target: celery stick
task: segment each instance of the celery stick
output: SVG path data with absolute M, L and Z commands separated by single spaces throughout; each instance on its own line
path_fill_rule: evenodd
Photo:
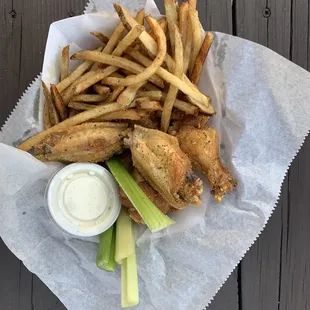
M 127 212 L 123 207 L 122 209 L 116 223 L 116 233 L 115 256 L 115 260 L 118 264 L 122 264 L 123 259 L 126 258 L 133 253 L 135 245 L 134 244 L 133 231 L 133 227 L 131 222 L 131 218 L 128 216 Z
M 110 272 L 114 271 L 116 267 L 116 263 L 114 259 L 115 253 L 115 225 L 112 225 L 107 231 L 103 232 L 100 236 L 100 240 L 98 248 L 96 261 L 97 267 L 106 271 Z
M 144 193 L 132 177 L 119 160 L 112 158 L 106 162 L 111 172 L 125 193 L 148 227 L 152 232 L 156 232 L 161 230 L 175 223 L 167 216 L 162 213 L 152 202 Z
M 130 249 L 131 254 L 123 259 L 121 263 L 121 301 L 122 307 L 129 307 L 137 305 L 139 302 L 139 298 L 138 279 L 135 248 L 135 243 L 133 230 L 129 237 L 131 238 L 126 238 L 131 247 L 131 251 Z M 123 213 L 123 217 L 129 218 L 128 213 Z M 121 230 L 121 233 L 125 233 L 125 230 Z M 129 225 L 132 226 L 131 220 L 129 223 Z M 121 239 L 119 240 L 123 241 L 126 239 Z M 127 221 L 126 226 L 128 226 L 128 222 Z

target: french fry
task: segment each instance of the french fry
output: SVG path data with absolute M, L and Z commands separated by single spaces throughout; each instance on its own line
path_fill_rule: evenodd
M 94 62 L 85 61 L 80 65 L 63 80 L 58 83 L 57 86 L 58 91 L 61 93 L 66 89 L 74 82 L 83 75 L 86 71 L 90 69 L 93 63 Z M 102 50 L 101 49 L 101 48 L 96 49 L 96 51 Z
M 203 112 L 207 114 L 213 115 L 215 112 L 214 108 L 210 105 L 210 98 L 204 95 L 197 90 L 194 86 L 187 78 L 183 73 L 182 78 L 184 81 L 178 78 L 166 70 L 161 67 L 157 71 L 157 73 L 162 79 L 178 88 L 180 90 L 187 95 L 193 98 L 194 104 L 198 106 L 201 110 Z M 138 51 L 130 48 L 126 52 L 132 57 L 141 63 L 145 66 L 149 65 L 152 61 Z
M 168 127 L 169 129 L 171 115 L 175 100 L 177 96 L 179 90 L 176 86 L 172 85 L 170 85 L 166 98 L 164 102 L 163 110 L 161 120 L 161 130 L 167 133 Z M 183 48 L 181 35 L 177 26 L 175 24 L 173 29 L 175 46 L 174 45 L 175 50 L 174 52 L 176 65 L 175 67 L 175 71 L 174 73 L 176 77 L 181 78 L 183 73 Z
M 193 44 L 192 25 L 189 17 L 188 15 L 187 30 L 186 39 L 186 43 L 184 47 L 184 62 L 183 66 L 184 76 L 187 73 L 190 62 L 192 50 Z
M 79 78 L 88 70 L 89 70 L 93 63 L 94 62 L 86 61 L 80 65 L 70 74 L 67 77 L 57 84 L 57 88 L 60 93 L 64 91 L 66 89 L 75 81 Z
M 72 100 L 73 101 L 87 102 L 92 103 L 96 103 L 101 102 L 105 100 L 105 96 L 102 96 L 98 94 L 79 94 L 81 95 L 74 96 Z
M 110 94 L 110 88 L 102 85 L 96 84 L 94 85 L 93 86 L 94 90 L 100 95 L 104 97 L 105 100 Z
M 90 110 L 96 107 L 98 105 L 84 103 L 84 102 L 75 101 L 71 101 L 70 103 L 69 101 L 68 107 L 72 108 L 76 110 L 83 111 Z
M 167 30 L 167 20 L 168 19 L 164 18 L 159 21 L 158 22 L 164 33 L 166 34 Z M 156 41 L 156 38 L 151 28 L 149 31 L 150 32 L 148 32 L 151 37 Z
M 109 122 L 105 121 L 101 122 L 100 120 L 98 121 L 91 120 L 88 122 L 100 122 L 100 127 L 103 128 L 122 128 L 124 129 L 128 127 L 128 124 L 127 123 L 123 123 Z
M 145 12 L 143 8 L 142 10 L 138 11 L 135 20 L 136 18 L 137 23 L 141 24 L 139 25 L 144 25 L 144 22 Z
M 137 98 L 142 97 L 147 97 L 151 100 L 159 101 L 163 99 L 163 92 L 159 90 L 157 91 L 146 91 L 140 90 L 137 94 Z
M 126 36 L 122 39 L 114 50 L 112 54 L 113 55 L 117 56 L 121 56 L 124 51 L 133 43 L 135 42 L 135 41 L 141 34 L 145 29 L 144 26 L 140 25 L 136 25 L 130 30 Z
M 106 45 L 109 42 L 110 38 L 104 34 L 100 32 L 92 31 L 94 32 L 90 32 L 90 34 L 94 36 L 98 39 L 103 43 Z
M 61 81 L 65 79 L 69 74 L 69 54 L 70 46 L 68 45 L 62 49 L 61 60 L 61 75 L 60 79 Z
M 63 101 L 63 99 L 56 86 L 57 85 L 51 84 L 51 94 L 57 110 L 61 120 L 65 120 L 68 116 L 68 111 L 66 106 Z
M 193 48 L 189 64 L 189 71 L 191 74 L 196 59 L 202 44 L 202 31 L 200 21 L 198 15 L 198 11 L 196 10 L 189 10 L 189 17 L 191 24 L 192 33 L 193 37 Z
M 182 3 L 179 10 L 179 29 L 181 34 L 183 46 L 183 51 L 185 52 L 186 41 L 188 28 L 188 22 L 189 24 L 188 17 L 188 10 L 189 6 L 188 2 L 182 2 Z
M 138 84 L 142 82 L 145 82 L 155 74 L 157 70 L 162 64 L 166 55 L 167 47 L 165 34 L 155 19 L 149 16 L 148 15 L 145 19 L 150 26 L 154 33 L 157 39 L 158 45 L 158 52 L 156 57 L 152 63 L 145 69 L 140 73 L 135 76 L 129 76 L 122 80 L 121 79 L 119 85 L 124 86 L 129 86 Z
M 195 116 L 199 114 L 199 108 L 196 106 L 185 101 L 184 101 L 177 99 L 176 99 L 174 103 L 174 107 L 186 113 L 187 114 L 191 115 L 195 115 Z
M 123 77 L 107 77 L 101 80 L 103 81 L 101 83 L 104 85 L 115 86 L 119 86 L 120 81 L 124 79 Z
M 106 100 L 107 103 L 114 102 L 115 102 L 121 93 L 125 88 L 122 86 L 118 86 L 118 87 L 113 90 L 113 91 Z
M 177 9 L 176 11 L 175 1 L 173 0 L 164 0 L 164 4 L 167 21 L 168 22 L 169 36 L 171 46 L 171 50 L 174 54 L 175 48 L 175 35 L 174 33 L 175 25 L 177 25 L 178 20 Z
M 104 53 L 111 54 L 114 49 L 121 38 L 125 30 L 125 29 L 121 22 L 115 29 L 110 38 L 108 42 L 104 48 L 100 50 Z M 94 71 L 98 69 L 99 68 L 99 64 L 94 63 L 91 68 L 91 71 Z
M 115 3 L 113 5 L 123 24 L 128 31 L 138 23 L 136 21 L 125 8 Z M 156 41 L 146 32 L 148 31 L 144 31 L 139 37 L 139 39 L 141 42 L 153 57 L 156 57 L 158 48 Z M 169 70 L 173 71 L 175 65 L 173 60 L 167 53 L 165 57 L 165 62 L 166 62 L 169 69 Z
M 206 34 L 200 50 L 198 54 L 192 71 L 190 77 L 191 82 L 195 85 L 198 85 L 202 69 L 214 39 L 214 34 L 211 32 L 207 32 Z
M 112 34 L 107 44 L 103 50 L 101 51 L 104 53 L 111 54 L 115 48 L 117 44 L 120 40 L 123 35 L 125 28 L 122 23 L 119 23 Z
M 43 119 L 44 126 L 44 130 L 48 129 L 48 128 L 52 127 L 50 120 L 48 106 L 47 102 L 45 100 L 44 104 Z
M 145 83 L 144 81 L 141 82 L 135 85 L 129 86 L 120 94 L 117 100 L 117 101 L 124 109 L 128 107 L 135 98 L 137 93 L 139 90 Z
M 127 59 L 118 56 L 110 55 L 95 51 L 83 50 L 85 51 L 82 51 L 78 52 L 71 56 L 71 59 L 90 60 L 111 65 L 116 67 L 123 68 L 130 71 L 134 73 L 140 73 L 144 71 L 145 71 L 145 67 L 142 66 Z M 160 87 L 163 88 L 164 85 L 162 79 L 157 76 L 159 75 L 154 75 L 149 78 L 151 82 Z M 151 66 L 152 62 L 150 59 L 149 66 L 150 64 Z M 124 86 L 123 84 L 119 84 L 119 85 Z M 88 87 L 84 88 L 85 89 Z
M 152 101 L 143 99 L 143 100 L 136 99 L 135 102 L 136 106 L 141 109 L 153 112 L 154 111 L 160 111 L 162 110 L 162 106 L 161 106 L 160 102 L 156 101 Z
M 111 103 L 107 104 L 98 106 L 93 109 L 86 111 L 80 113 L 63 121 L 48 129 L 30 138 L 21 144 L 20 144 L 18 148 L 25 151 L 29 151 L 33 147 L 39 143 L 47 136 L 52 133 L 65 129 L 72 127 L 72 126 L 80 124 L 105 114 L 116 111 L 121 110 L 121 107 L 116 103 Z
M 103 121 L 122 120 L 140 120 L 141 118 L 139 114 L 137 113 L 136 109 L 129 109 L 127 110 L 111 112 L 96 118 L 92 121 Z
M 42 86 L 43 92 L 48 109 L 49 113 L 50 122 L 52 126 L 53 126 L 59 123 L 60 119 L 52 98 L 51 94 L 48 88 L 44 82 L 42 80 Z
M 189 9 L 192 10 L 196 10 L 197 6 L 197 0 L 188 0 L 189 5 Z

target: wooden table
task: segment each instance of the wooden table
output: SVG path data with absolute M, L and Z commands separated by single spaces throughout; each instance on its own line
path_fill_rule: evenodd
M 310 161 L 309 157 L 310 147 L 310 140 L 307 139 L 299 154 L 294 161 L 285 180 L 278 205 L 265 230 L 221 289 L 208 309 L 216 310 L 299 310 L 310 309 L 310 224 Z M 44 51 L 49 25 L 54 21 L 82 13 L 87 0 L 1 0 L 0 21 L 1 25 L 0 62 L 0 125 L 2 125 L 27 86 L 41 70 Z M 308 0 L 200 0 L 198 6 L 201 20 L 206 29 L 230 33 L 265 45 L 306 69 L 310 70 L 310 6 Z M 0 247 L 0 308 L 8 310 L 49 309 L 65 309 L 62 304 L 37 277 L 29 272 L 23 265 L 6 247 L 1 240 Z M 162 9 L 162 1 L 157 0 Z

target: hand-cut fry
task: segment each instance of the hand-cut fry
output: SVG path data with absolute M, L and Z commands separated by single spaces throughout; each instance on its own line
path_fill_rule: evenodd
M 102 96 L 98 94 L 79 94 L 81 95 L 74 96 L 72 100 L 73 101 L 88 102 L 93 103 L 97 103 L 105 100 L 105 96 Z
M 61 81 L 65 79 L 69 74 L 69 54 L 70 46 L 68 45 L 63 48 L 61 58 L 61 74 L 60 79 Z
M 101 123 L 100 126 L 102 128 L 106 127 L 107 128 L 122 128 L 124 129 L 128 127 L 128 124 L 126 123 L 109 122 L 104 121 L 104 123 L 103 121 L 102 123 L 99 119 L 98 123 L 99 122 L 101 122 Z M 88 121 L 91 122 L 98 122 L 96 121 L 92 120 Z
M 110 94 L 110 88 L 102 85 L 97 84 L 96 83 L 93 87 L 95 91 L 106 99 Z
M 136 109 L 127 109 L 129 110 L 111 112 L 96 118 L 93 120 L 91 121 L 104 121 L 121 120 L 119 119 L 126 120 L 140 120 L 141 118 L 139 114 L 137 113 Z
M 197 6 L 197 0 L 188 0 L 189 5 L 189 9 L 192 10 L 196 10 Z
M 68 111 L 66 106 L 64 102 L 63 103 L 63 99 L 56 86 L 57 85 L 51 84 L 51 94 L 57 110 L 59 114 L 61 120 L 65 120 L 68 116 Z
M 100 32 L 92 31 L 94 32 L 90 32 L 90 34 L 91 34 L 100 40 L 102 43 L 107 44 L 109 41 L 110 40 L 109 37 L 104 34 Z
M 174 103 L 174 107 L 186 113 L 187 114 L 194 115 L 198 115 L 199 113 L 199 108 L 196 106 L 189 103 L 188 102 L 177 99 L 176 99 Z
M 111 54 L 117 44 L 121 38 L 125 30 L 125 29 L 121 22 L 115 29 L 110 38 L 108 42 L 104 48 L 100 50 L 104 53 Z M 94 71 L 98 69 L 99 68 L 99 64 L 95 63 L 92 66 L 91 71 Z
M 128 31 L 138 23 L 136 21 L 125 8 L 115 3 L 114 2 L 114 7 L 122 22 Z M 158 48 L 156 41 L 146 32 L 148 31 L 144 31 L 139 37 L 139 39 L 141 42 L 151 54 L 154 57 L 156 57 Z M 166 53 L 165 60 L 168 66 L 169 70 L 174 70 L 174 66 L 175 66 L 173 59 L 167 54 Z
M 167 133 L 168 127 L 169 129 L 171 115 L 175 100 L 177 96 L 179 89 L 173 85 L 170 85 L 164 104 L 163 111 L 161 119 L 161 130 Z M 183 48 L 181 35 L 177 26 L 175 24 L 173 29 L 175 46 L 174 45 L 175 50 L 174 52 L 176 65 L 175 66 L 175 71 L 174 73 L 176 77 L 181 78 L 181 77 L 183 73 Z
M 122 39 L 114 50 L 112 54 L 113 55 L 117 56 L 121 56 L 124 51 L 138 38 L 145 29 L 144 26 L 140 25 L 137 25 L 133 27 L 126 36 Z
M 179 10 L 179 29 L 182 37 L 183 49 L 184 53 L 185 51 L 186 42 L 188 27 L 188 22 L 189 24 L 188 17 L 188 9 L 189 7 L 188 2 L 182 2 L 182 3 Z
M 76 110 L 83 111 L 90 110 L 98 106 L 98 105 L 84 103 L 84 102 L 75 101 L 71 101 L 70 103 L 69 101 L 68 107 L 72 108 Z
M 47 102 L 45 100 L 44 107 L 43 116 L 44 130 L 45 130 L 51 127 L 52 126 L 50 120 L 48 106 Z
M 80 65 L 70 74 L 63 80 L 57 84 L 57 89 L 60 91 L 58 92 L 62 92 L 66 89 L 75 81 L 80 77 L 92 66 L 93 62 L 87 61 L 85 61 Z
M 193 105 L 190 103 L 177 99 L 175 99 L 174 103 L 174 107 L 186 113 L 187 114 L 194 115 L 198 115 L 199 111 L 198 107 Z M 141 97 L 147 97 L 151 100 L 156 101 L 160 101 L 165 100 L 165 99 L 167 95 L 161 91 L 157 90 L 159 91 L 139 91 L 137 94 L 137 100 Z
M 150 26 L 154 33 L 157 39 L 158 45 L 158 50 L 157 55 L 152 63 L 145 69 L 140 73 L 135 76 L 134 75 L 126 77 L 125 79 L 121 80 L 119 85 L 126 86 L 128 86 L 138 84 L 146 81 L 154 75 L 159 67 L 161 66 L 164 60 L 166 53 L 167 47 L 165 34 L 155 19 L 147 15 L 146 20 Z
M 51 94 L 48 88 L 44 82 L 42 80 L 42 85 L 43 93 L 45 97 L 46 103 L 48 107 L 50 121 L 52 126 L 53 126 L 59 123 L 60 119 L 52 98 Z
M 141 109 L 151 111 L 160 111 L 162 110 L 162 106 L 161 106 L 160 102 L 156 101 L 152 101 L 143 99 L 143 100 L 136 99 L 135 102 L 136 106 Z
M 164 0 L 165 11 L 168 24 L 169 34 L 170 42 L 171 46 L 171 50 L 174 54 L 175 48 L 175 37 L 174 33 L 175 25 L 177 25 L 178 17 L 174 0 Z
M 101 83 L 104 85 L 115 86 L 119 86 L 120 81 L 124 79 L 123 77 L 114 77 L 108 76 L 110 77 L 107 77 L 103 79 L 102 79 Z
M 142 10 L 138 11 L 135 20 L 136 18 L 137 23 L 141 24 L 139 25 L 144 25 L 144 20 L 145 12 L 143 8 Z
M 184 75 L 187 73 L 190 62 L 193 44 L 193 40 L 192 27 L 191 21 L 188 15 L 187 27 L 186 42 L 186 43 L 184 47 L 184 63 L 183 67 Z
M 120 40 L 125 30 L 125 28 L 121 22 L 115 29 L 109 40 L 109 41 L 106 46 L 102 51 L 104 53 L 111 54 L 115 48 L 117 44 Z
M 210 103 L 210 98 L 204 95 L 194 88 L 194 85 L 187 79 L 186 81 L 186 75 L 183 74 L 182 77 L 185 81 L 178 78 L 166 70 L 161 67 L 157 70 L 157 74 L 167 82 L 175 86 L 184 93 L 189 96 L 196 100 L 195 103 L 203 112 L 212 115 L 216 112 Z M 150 64 L 151 60 L 149 59 L 138 51 L 129 48 L 126 52 L 132 57 L 141 63 L 146 66 Z
M 209 51 L 214 39 L 214 34 L 211 32 L 207 32 L 204 40 L 200 50 L 198 54 L 192 71 L 190 77 L 191 82 L 196 86 L 199 82 L 200 77 L 202 69 Z
M 128 107 L 130 107 L 129 106 L 136 96 L 136 95 L 139 90 L 145 83 L 144 81 L 141 82 L 135 85 L 129 86 L 121 93 L 117 100 L 117 101 L 124 109 Z
M 83 50 L 85 51 L 82 51 L 78 52 L 71 56 L 71 59 L 86 59 L 111 65 L 112 66 L 123 68 L 130 71 L 134 73 L 140 73 L 144 71 L 145 67 L 142 66 L 127 59 L 112 55 L 110 55 L 103 53 L 95 51 Z M 163 88 L 163 80 L 156 75 L 152 75 L 149 79 L 151 82 L 160 87 Z M 151 66 L 152 62 L 150 59 L 149 66 L 150 64 Z M 121 85 L 123 84 L 118 84 Z
M 200 21 L 198 15 L 198 11 L 196 10 L 189 10 L 189 17 L 191 24 L 192 33 L 193 37 L 193 48 L 189 64 L 189 70 L 191 74 L 196 59 L 202 44 L 202 31 Z
M 114 102 L 115 102 L 120 94 L 124 89 L 124 87 L 122 86 L 118 86 L 118 87 L 113 90 L 113 91 L 106 100 L 107 103 Z
M 166 34 L 167 30 L 167 24 L 168 26 L 167 20 L 168 19 L 164 18 L 159 21 L 158 22 L 164 33 Z M 156 38 L 151 28 L 149 32 L 148 32 L 151 37 L 156 41 Z
M 147 97 L 151 100 L 159 101 L 162 100 L 163 96 L 163 92 L 159 90 L 157 91 L 145 91 L 141 90 L 137 93 L 137 97 Z
M 47 136 L 52 133 L 80 124 L 105 114 L 116 111 L 121 110 L 121 107 L 116 103 L 108 103 L 110 104 L 102 105 L 98 106 L 93 109 L 86 111 L 80 113 L 59 123 L 56 125 L 30 138 L 21 144 L 18 148 L 25 151 L 29 151 L 32 147 L 39 143 Z
M 57 88 L 60 93 L 61 93 L 66 89 L 74 82 L 83 75 L 86 71 L 90 69 L 93 63 L 94 62 L 85 61 L 80 65 L 70 74 L 63 80 L 57 84 Z M 101 49 L 101 48 L 96 49 L 96 51 L 102 50 Z

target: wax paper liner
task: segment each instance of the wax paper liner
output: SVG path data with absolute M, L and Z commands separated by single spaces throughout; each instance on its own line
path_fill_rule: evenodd
M 199 88 L 210 95 L 218 113 L 212 124 L 220 131 L 223 156 L 230 169 L 240 182 L 238 189 L 226 198 L 222 206 L 217 206 L 207 194 L 204 198 L 204 205 L 196 211 L 191 208 L 173 216 L 178 223 L 164 232 L 151 236 L 148 231 L 137 230 L 137 249 L 139 269 L 141 300 L 138 309 L 164 309 L 174 307 L 178 309 L 201 309 L 210 301 L 265 226 L 278 200 L 281 186 L 288 168 L 309 130 L 309 115 L 310 79 L 308 73 L 280 56 L 259 45 L 216 32 L 216 38 L 203 73 L 203 81 Z M 49 177 L 58 166 L 41 164 L 26 154 L 6 146 L 0 145 L 0 160 L 12 160 L 21 166 L 9 168 L 5 165 L 0 166 L 0 175 L 7 181 L 0 189 L 3 200 L 0 205 L 2 215 L 0 232 L 5 242 L 30 270 L 38 275 L 55 293 L 69 309 L 119 309 L 119 271 L 112 275 L 97 270 L 94 263 L 97 240 L 86 240 L 64 236 L 51 224 L 42 207 L 42 192 Z M 37 129 L 37 106 L 40 82 L 36 80 L 31 88 L 27 90 L 1 132 L 0 140 L 8 144 L 14 144 Z M 29 200 L 39 202 L 34 206 L 29 205 Z M 25 132 L 21 129 L 27 122 L 29 126 Z M 34 108 L 26 109 L 35 101 Z M 32 207 L 24 211 L 26 204 Z M 28 176 L 35 175 L 35 181 Z M 31 227 L 26 226 L 31 222 Z

